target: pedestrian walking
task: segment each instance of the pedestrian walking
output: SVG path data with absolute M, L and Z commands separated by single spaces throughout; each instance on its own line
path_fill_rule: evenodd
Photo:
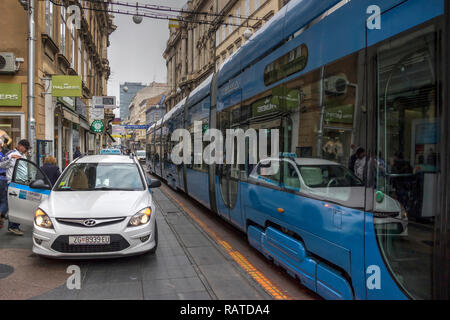
M 41 168 L 41 169 L 49 179 L 53 187 L 53 185 L 54 185 L 61 174 L 60 168 L 56 165 L 56 158 L 52 156 L 49 156 L 44 159 L 44 164 Z
M 25 155 L 30 149 L 30 144 L 28 140 L 23 139 L 19 141 L 15 149 L 8 152 L 0 161 L 0 169 L 6 169 L 5 176 L 6 174 L 7 185 L 11 182 L 15 166 L 17 159 L 26 158 Z M 8 224 L 8 231 L 16 235 L 23 235 L 24 233 L 19 227 L 21 226 L 17 223 L 13 223 L 9 221 Z M 6 198 L 6 206 L 8 206 L 7 197 Z
M 80 147 L 78 146 L 77 145 L 76 150 L 74 154 L 73 159 L 74 160 L 82 156 L 81 152 L 80 151 Z
M 8 184 L 6 176 L 6 169 L 2 168 L 0 168 L 0 229 L 3 228 L 4 222 L 8 209 L 7 198 L 7 194 Z M 6 146 L 6 142 L 2 139 L 0 137 L 0 162 L 2 158 L 3 159 L 9 150 Z
M 353 173 L 354 171 L 355 163 L 357 159 L 357 155 L 355 151 L 354 153 L 355 145 L 353 144 L 352 143 L 350 147 L 351 149 L 351 155 L 348 162 L 348 167 Z
M 355 175 L 363 181 L 365 181 L 364 176 L 364 171 L 366 163 L 366 153 L 364 148 L 358 148 L 356 152 L 356 160 L 354 166 L 354 171 Z

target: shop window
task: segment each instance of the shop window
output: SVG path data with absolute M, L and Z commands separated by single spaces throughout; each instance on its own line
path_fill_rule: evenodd
M 66 41 L 66 8 L 63 6 L 61 6 L 60 15 L 60 52 L 65 55 Z
M 21 139 L 22 137 L 21 135 L 24 129 L 21 125 L 21 116 L 16 116 L 0 115 L 0 137 L 9 149 L 13 149 Z
M 53 28 L 54 16 L 53 18 L 54 11 L 54 7 L 52 2 L 49 1 L 51 0 L 46 0 L 45 5 L 45 17 L 46 25 L 45 23 L 46 29 L 46 34 L 51 38 L 53 38 Z

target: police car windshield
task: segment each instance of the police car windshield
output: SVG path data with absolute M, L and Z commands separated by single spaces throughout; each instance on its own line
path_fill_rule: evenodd
M 130 163 L 74 163 L 64 173 L 54 190 L 57 191 L 93 191 L 97 190 L 126 191 L 140 191 L 145 190 L 144 184 L 136 164 Z

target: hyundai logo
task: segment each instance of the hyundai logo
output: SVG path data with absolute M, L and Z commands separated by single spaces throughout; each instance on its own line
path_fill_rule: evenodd
M 96 223 L 96 220 L 92 219 L 87 219 L 83 221 L 83 224 L 88 227 L 92 227 L 92 226 L 96 225 L 97 221 Z

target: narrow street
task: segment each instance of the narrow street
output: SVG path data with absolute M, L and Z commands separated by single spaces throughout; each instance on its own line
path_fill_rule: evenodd
M 174 192 L 164 184 L 160 190 L 155 189 L 153 194 L 159 211 L 157 220 L 159 232 L 159 245 L 156 254 L 120 258 L 87 260 L 58 260 L 39 257 L 31 252 L 31 228 L 24 228 L 26 234 L 21 237 L 9 234 L 4 227 L 0 232 L 0 299 L 140 299 L 163 300 L 216 300 L 318 299 L 316 295 L 305 289 L 281 270 L 271 264 L 261 255 L 249 247 L 244 235 L 198 204 L 194 203 L 182 194 Z M 65 272 L 70 265 L 78 265 L 81 271 L 81 289 L 68 290 L 66 282 L 70 274 Z

